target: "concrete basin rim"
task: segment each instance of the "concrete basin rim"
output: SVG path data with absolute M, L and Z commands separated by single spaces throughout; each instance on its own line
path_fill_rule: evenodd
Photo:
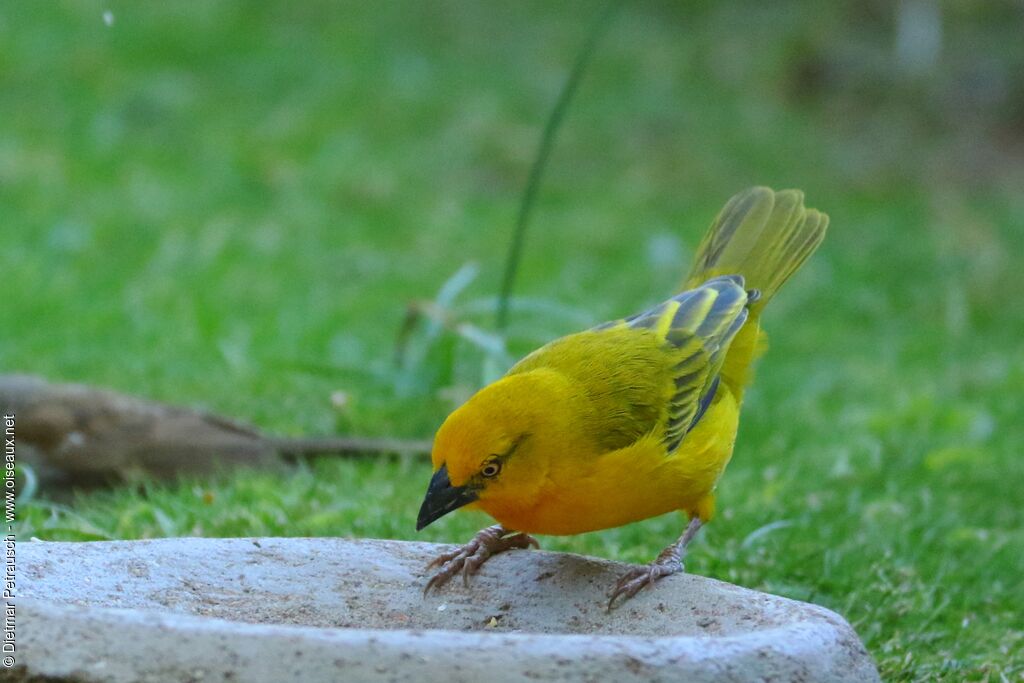
M 457 653 L 473 647 L 537 647 L 539 641 L 550 647 L 547 653 L 556 652 L 571 657 L 586 654 L 608 654 L 610 647 L 621 654 L 650 649 L 669 649 L 687 643 L 706 643 L 709 658 L 724 649 L 752 652 L 769 647 L 771 642 L 786 642 L 788 655 L 804 650 L 814 651 L 824 642 L 843 642 L 843 630 L 831 623 L 825 636 L 808 624 L 799 623 L 726 636 L 650 636 L 509 631 L 473 631 L 423 628 L 369 629 L 341 627 L 322 627 L 288 624 L 261 624 L 211 617 L 141 608 L 91 607 L 53 602 L 38 598 L 17 598 L 12 601 L 28 611 L 42 612 L 45 618 L 59 618 L 78 622 L 99 620 L 112 625 L 167 632 L 168 627 L 194 632 L 236 634 L 276 638 L 287 637 L 352 646 L 364 645 L 404 650 L 421 640 L 425 650 L 433 654 L 449 651 Z M 444 639 L 441 647 L 429 636 L 443 633 Z

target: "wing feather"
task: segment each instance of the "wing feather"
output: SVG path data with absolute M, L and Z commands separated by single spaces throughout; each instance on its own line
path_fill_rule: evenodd
M 680 359 L 673 367 L 673 381 L 675 389 L 668 407 L 665 429 L 665 441 L 668 452 L 675 451 L 688 431 L 695 426 L 712 401 L 718 385 L 718 374 L 730 343 L 746 320 L 749 296 L 741 276 L 722 276 L 708 281 L 699 287 L 685 292 L 627 321 L 629 327 L 650 329 L 677 351 Z
M 742 277 L 732 275 L 715 278 L 636 315 L 598 325 L 590 330 L 556 340 L 522 359 L 508 373 L 528 372 L 540 368 L 554 368 L 571 379 L 586 394 L 592 412 L 582 416 L 599 449 L 610 450 L 626 447 L 645 435 L 661 430 L 668 453 L 674 451 L 710 406 L 718 386 L 718 375 L 729 345 L 747 318 L 747 305 L 754 295 L 745 291 Z

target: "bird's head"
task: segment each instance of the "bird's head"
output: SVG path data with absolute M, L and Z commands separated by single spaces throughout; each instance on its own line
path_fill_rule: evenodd
M 560 379 L 533 372 L 507 376 L 477 393 L 447 418 L 436 435 L 432 452 L 433 474 L 417 519 L 417 531 L 456 509 L 469 505 L 481 508 L 500 520 L 500 512 L 529 508 L 537 498 L 548 474 L 553 443 L 557 443 L 560 426 L 559 404 L 566 402 L 559 390 Z

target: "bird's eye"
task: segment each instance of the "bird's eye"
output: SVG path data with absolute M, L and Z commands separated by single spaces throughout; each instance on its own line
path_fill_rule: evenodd
M 481 469 L 482 476 L 489 478 L 497 476 L 501 470 L 501 463 L 497 460 L 488 460 Z

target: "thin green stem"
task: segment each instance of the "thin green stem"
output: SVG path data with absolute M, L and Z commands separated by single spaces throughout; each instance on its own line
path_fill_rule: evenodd
M 564 118 L 565 113 L 599 41 L 614 15 L 624 0 L 610 0 L 595 20 L 543 129 L 538 149 L 533 162 L 521 202 L 510 246 L 507 254 L 506 265 L 496 312 L 496 327 L 499 332 L 507 327 L 509 304 L 523 249 L 529 219 L 541 178 L 552 148 L 555 136 Z

